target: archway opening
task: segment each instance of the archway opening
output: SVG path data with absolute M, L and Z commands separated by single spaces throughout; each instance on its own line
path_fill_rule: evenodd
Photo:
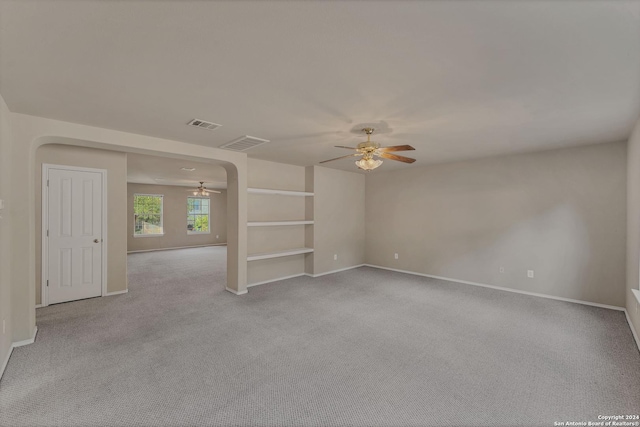
M 241 262 L 243 231 L 239 224 L 243 220 L 240 211 L 241 193 L 247 190 L 238 188 L 243 179 L 238 179 L 238 168 L 231 162 L 214 158 L 192 156 L 165 149 L 161 150 L 142 149 L 104 143 L 60 137 L 42 137 L 37 140 L 32 155 L 35 189 L 35 207 L 37 219 L 36 224 L 39 229 L 42 224 L 40 220 L 43 153 L 59 151 L 56 163 L 60 164 L 114 168 L 111 175 L 122 184 L 116 191 L 107 186 L 114 194 L 110 194 L 120 205 L 119 214 L 112 212 L 107 217 L 121 222 L 121 226 L 125 231 L 116 238 L 108 239 L 110 250 L 119 243 L 120 259 L 126 258 L 129 223 L 128 213 L 123 206 L 129 204 L 126 187 L 129 174 L 126 170 L 126 156 L 147 156 L 177 163 L 196 163 L 201 166 L 201 172 L 216 170 L 219 179 L 212 186 L 225 186 L 226 219 L 223 233 L 219 232 L 213 235 L 226 240 L 227 246 L 225 279 L 216 284 L 236 294 L 241 294 L 246 292 L 246 265 Z M 42 229 L 35 232 L 36 266 L 37 276 L 41 270 Z M 126 274 L 124 280 L 114 282 L 113 293 L 126 288 Z M 112 270 L 118 267 L 117 261 L 115 266 L 109 264 Z M 120 158 L 120 170 L 115 165 Z M 43 280 L 36 278 L 36 286 Z M 41 292 L 36 291 L 36 297 L 41 297 Z M 203 236 L 194 236 L 201 239 Z

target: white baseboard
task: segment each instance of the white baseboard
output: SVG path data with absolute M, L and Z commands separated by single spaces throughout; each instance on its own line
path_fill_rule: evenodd
M 248 293 L 247 289 L 241 292 L 236 291 L 227 287 L 224 288 L 228 291 L 236 295 L 243 295 Z
M 14 348 L 23 346 L 31 344 L 35 342 L 36 336 L 39 329 L 35 325 L 33 333 L 31 338 L 26 340 L 15 342 L 12 343 L 5 359 L 0 367 L 0 379 L 1 379 L 12 353 Z
M 1 379 L 4 373 L 6 367 L 10 358 L 14 347 L 11 345 L 5 359 L 0 367 L 0 379 Z
M 356 265 L 330 271 L 317 274 L 310 274 L 306 273 L 307 276 L 315 278 L 330 274 L 336 273 L 353 269 L 361 267 L 366 266 L 366 264 L 359 264 L 361 265 Z
M 251 287 L 265 284 L 288 279 L 304 276 L 306 276 L 314 278 L 326 275 L 340 272 L 357 268 L 364 266 L 366 264 L 361 264 L 359 265 L 351 266 L 340 269 L 330 271 L 317 274 L 301 273 L 293 275 L 281 277 L 255 283 L 249 284 L 247 286 L 248 288 Z
M 103 295 L 100 296 L 102 297 L 111 296 L 128 293 L 128 289 L 125 289 L 125 290 L 109 292 Z M 36 309 L 40 308 L 45 307 L 44 305 L 40 304 L 36 304 L 35 307 Z
M 625 311 L 625 307 L 614 306 L 567 298 L 554 296 L 546 294 L 537 293 L 519 290 L 497 286 L 461 280 L 440 276 L 426 274 L 380 266 L 368 264 L 365 264 L 365 266 L 408 274 L 432 278 L 470 285 L 494 289 L 504 291 L 539 297 L 550 299 L 581 304 L 620 311 Z
M 143 250 L 127 251 L 127 254 L 137 253 L 150 252 L 161 251 L 172 250 L 183 249 L 196 248 L 214 246 L 225 246 L 228 244 L 225 242 L 223 243 L 219 243 L 202 245 L 188 246 L 178 247 L 162 248 Z
M 35 342 L 36 337 L 38 330 L 37 326 L 35 326 L 34 329 L 33 333 L 31 338 L 26 340 L 15 342 L 12 345 L 13 348 L 19 347 L 31 344 Z
M 632 332 L 632 334 L 634 338 L 639 350 L 640 350 L 640 340 L 638 335 L 635 329 L 628 313 L 626 309 L 624 311 L 627 321 Z
M 292 275 L 268 280 L 255 283 L 248 284 L 247 287 L 252 287 L 265 284 L 270 283 L 277 281 L 289 279 L 304 276 L 308 276 L 308 274 L 304 273 L 300 273 L 298 274 Z

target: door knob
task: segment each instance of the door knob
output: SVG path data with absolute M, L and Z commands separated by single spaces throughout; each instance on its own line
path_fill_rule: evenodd
M 94 239 L 94 243 L 99 243 L 99 239 Z

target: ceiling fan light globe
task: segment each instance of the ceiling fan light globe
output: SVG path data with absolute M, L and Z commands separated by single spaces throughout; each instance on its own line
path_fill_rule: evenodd
M 364 158 L 355 162 L 356 166 L 361 169 L 368 171 L 375 169 L 380 166 L 383 162 L 382 160 L 370 158 Z

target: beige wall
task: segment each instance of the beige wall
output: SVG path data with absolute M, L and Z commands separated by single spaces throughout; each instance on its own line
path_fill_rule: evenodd
M 386 267 L 615 306 L 625 306 L 626 178 L 626 144 L 621 142 L 421 167 L 416 164 L 403 170 L 368 174 L 366 180 L 366 257 L 367 263 Z M 534 270 L 535 278 L 527 278 L 527 270 Z M 399 253 L 399 260 L 394 260 L 394 253 Z M 505 273 L 498 271 L 503 265 Z
M 107 263 L 107 292 L 115 292 L 127 289 L 127 269 L 126 208 L 126 177 L 127 171 L 126 154 L 117 152 L 80 147 L 50 144 L 40 147 L 36 152 L 35 183 L 36 238 L 35 253 L 36 262 L 35 295 L 36 304 L 41 304 L 41 212 L 42 190 L 41 179 L 43 163 L 59 165 L 94 168 L 107 170 Z
M 313 212 L 315 223 L 313 229 L 313 242 L 315 250 L 313 254 L 313 270 L 308 272 L 312 274 L 320 274 L 363 264 L 365 259 L 365 175 L 361 173 L 337 170 L 324 167 L 313 166 L 313 190 L 315 194 L 313 200 Z M 333 259 L 337 254 L 337 260 Z
M 640 335 L 640 305 L 630 289 L 640 289 L 640 170 L 640 119 L 638 121 L 628 143 L 628 169 L 627 204 L 628 209 L 627 214 L 627 277 L 625 293 L 626 301 L 626 308 L 629 316 L 634 326 L 636 333 Z
M 227 214 L 226 191 L 222 190 L 221 194 L 211 193 L 210 198 L 211 205 L 210 224 L 210 234 L 187 234 L 186 226 L 187 216 L 187 197 L 191 195 L 187 187 L 173 186 L 166 186 L 128 183 L 127 188 L 127 216 L 128 222 L 127 229 L 128 251 L 136 251 L 218 244 L 226 243 L 227 230 Z M 150 194 L 163 194 L 163 218 L 164 236 L 134 237 L 133 233 L 134 225 L 133 201 L 135 193 Z
M 282 189 L 294 191 L 305 191 L 305 167 L 254 159 L 248 159 L 248 187 L 259 188 L 278 189 Z
M 12 250 L 11 239 L 11 228 L 12 212 L 14 208 L 10 195 L 11 188 L 10 183 L 11 151 L 10 113 L 2 97 L 0 95 L 0 198 L 5 202 L 5 208 L 0 211 L 0 255 L 0 373 L 10 351 L 12 342 L 11 283 L 11 254 Z M 4 332 L 2 330 L 2 321 L 5 325 Z

